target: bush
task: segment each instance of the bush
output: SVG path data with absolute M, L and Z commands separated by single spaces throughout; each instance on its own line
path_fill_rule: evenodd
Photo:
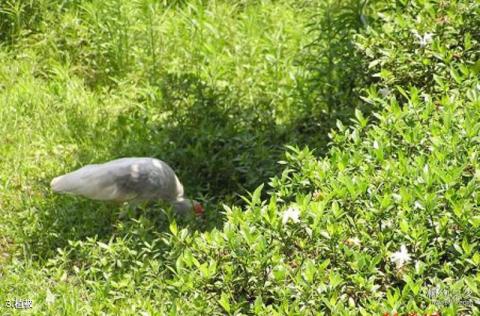
M 239 207 L 227 208 L 227 221 L 223 228 L 197 237 L 171 265 L 175 272 L 169 292 L 180 309 L 192 312 L 267 314 L 305 314 L 322 312 L 327 314 L 432 313 L 440 311 L 445 315 L 478 314 L 478 274 L 479 192 L 478 156 L 479 148 L 479 85 L 477 65 L 478 39 L 473 21 L 478 19 L 478 4 L 452 3 L 436 8 L 434 2 L 389 5 L 379 15 L 385 23 L 373 23 L 386 32 L 372 28 L 358 36 L 358 46 L 367 56 L 372 76 L 379 81 L 370 87 L 365 100 L 380 109 L 369 118 L 357 110 L 353 126 L 347 127 L 340 122 L 331 134 L 332 146 L 326 158 L 317 159 L 310 150 L 292 148 L 286 157 L 286 170 L 272 181 L 269 200 L 260 201 L 260 187 L 253 195 L 244 213 Z M 431 48 L 420 47 L 424 42 L 415 42 L 415 21 L 422 21 L 424 25 L 436 25 Z M 448 25 L 434 24 L 435 18 L 448 16 Z M 378 89 L 389 89 L 390 95 L 379 96 Z M 180 305 L 184 300 L 197 302 L 192 307 Z M 461 57 L 453 57 L 456 51 L 461 53 Z
M 402 108 L 395 100 L 383 102 L 385 110 L 376 114 L 379 124 L 369 126 L 358 111 L 354 127 L 340 129 L 332 134 L 334 145 L 326 158 L 317 160 L 308 149 L 292 151 L 287 157 L 288 167 L 281 176 L 272 180 L 272 198 L 262 202 L 257 190 L 244 213 L 237 207 L 227 210 L 227 221 L 222 230 L 199 235 L 171 265 L 175 272 L 169 292 L 179 308 L 182 301 L 196 301 L 196 306 L 182 306 L 182 310 L 256 314 L 277 313 L 305 314 L 319 312 L 336 314 L 401 312 L 433 313 L 440 310 L 447 315 L 478 313 L 478 265 L 480 261 L 478 254 L 480 219 L 477 214 L 479 198 L 478 154 L 479 108 L 478 92 L 468 91 L 477 95 L 473 101 L 445 97 L 439 110 L 432 101 L 426 103 L 419 98 L 418 90 L 412 89 L 407 95 L 411 101 Z M 412 260 L 401 266 L 395 265 L 391 256 L 400 250 L 404 244 Z M 291 210 L 299 212 L 299 221 L 281 222 Z M 431 297 L 431 291 L 437 287 L 450 293 L 444 297 Z
M 386 97 L 391 94 L 401 97 L 400 91 L 397 86 L 406 89 L 411 86 L 419 88 L 422 94 L 444 94 L 448 91 L 461 90 L 465 87 L 471 88 L 471 79 L 476 78 L 480 70 L 479 55 L 479 46 L 480 28 L 476 20 L 480 11 L 478 3 L 466 2 L 460 2 L 428 1 L 422 4 L 416 2 L 410 3 L 398 2 L 381 2 L 378 15 L 372 20 L 373 27 L 368 28 L 364 33 L 357 36 L 357 44 L 360 52 L 368 62 L 368 75 L 377 79 L 376 87 L 382 96 Z

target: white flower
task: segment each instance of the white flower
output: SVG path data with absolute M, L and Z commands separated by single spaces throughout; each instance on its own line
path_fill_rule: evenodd
M 411 258 L 405 245 L 401 245 L 400 250 L 392 254 L 391 253 L 390 259 L 396 266 L 397 270 L 399 270 L 406 264 L 411 260 Z
M 393 199 L 397 202 L 400 202 L 402 199 L 401 195 L 394 193 L 392 195 Z
M 423 167 L 423 171 L 425 174 L 429 173 L 429 168 L 428 164 L 425 164 L 424 169 Z
M 290 220 L 292 220 L 292 222 L 297 223 L 299 222 L 300 211 L 299 210 L 297 207 L 290 207 L 285 211 L 284 212 L 282 218 L 282 222 L 284 225 Z
M 424 47 L 428 44 L 432 42 L 433 38 L 433 33 L 425 33 L 423 36 L 419 35 L 417 31 L 414 31 L 413 33 L 416 38 L 418 39 L 420 46 L 420 47 Z
M 423 93 L 422 91 L 421 96 L 424 100 L 424 102 L 428 103 L 429 101 L 430 103 L 431 99 L 430 95 L 424 92 Z
M 47 291 L 46 298 L 45 300 L 48 305 L 54 304 L 56 299 L 56 297 L 47 287 Z
M 427 45 L 427 44 L 432 42 L 433 38 L 433 33 L 428 33 L 424 34 L 423 38 L 420 44 L 422 45 L 423 43 L 423 46 Z
M 360 247 L 361 245 L 361 243 L 358 237 L 352 237 L 354 238 L 349 238 L 345 241 L 345 245 L 346 243 L 347 245 L 352 247 L 353 246 Z
M 414 208 L 417 209 L 425 210 L 423 209 L 425 209 L 423 205 L 418 201 L 417 200 L 414 204 Z
M 394 225 L 393 224 L 392 220 L 389 219 L 389 220 L 382 221 L 381 224 L 383 228 L 390 228 Z
M 379 93 L 384 97 L 388 97 L 386 96 L 390 95 L 391 91 L 392 90 L 386 87 L 383 88 L 379 89 Z

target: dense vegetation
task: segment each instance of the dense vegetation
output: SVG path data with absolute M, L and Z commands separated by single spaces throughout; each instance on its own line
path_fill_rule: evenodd
M 26 312 L 7 307 L 7 300 L 32 299 L 31 314 L 66 315 L 100 314 L 181 315 L 187 314 L 326 315 L 417 314 L 471 315 L 480 313 L 480 210 L 480 5 L 477 1 L 403 0 L 294 1 L 290 0 L 194 1 L 109 0 L 105 1 L 5 1 L 0 4 L 0 298 L 0 314 Z M 205 202 L 207 213 L 203 219 L 177 217 L 163 204 L 144 206 L 141 213 L 119 216 L 122 206 L 51 194 L 48 183 L 54 176 L 89 163 L 127 156 L 154 156 L 171 163 L 183 181 L 189 195 Z

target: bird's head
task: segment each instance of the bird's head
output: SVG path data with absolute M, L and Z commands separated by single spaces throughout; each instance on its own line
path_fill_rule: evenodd
M 189 212 L 193 211 L 194 214 L 198 216 L 203 215 L 204 211 L 204 208 L 198 201 L 187 199 L 182 198 L 172 202 L 174 208 L 176 212 L 182 214 L 186 214 Z

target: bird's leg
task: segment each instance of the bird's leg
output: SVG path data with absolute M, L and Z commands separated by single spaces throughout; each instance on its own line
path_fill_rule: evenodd
M 121 207 L 119 215 L 120 220 L 121 219 L 132 218 L 136 218 L 138 214 L 139 206 L 140 203 L 132 202 L 125 202 Z
M 120 218 L 137 218 L 143 213 L 147 210 L 155 205 L 155 201 L 129 201 L 131 202 L 126 202 L 124 203 L 120 212 Z
M 143 214 L 145 215 L 148 210 L 154 205 L 154 202 L 150 201 L 142 201 L 136 203 L 135 212 L 136 217 L 139 217 L 136 215 Z
M 125 219 L 129 217 L 129 207 L 128 203 L 123 203 L 120 208 L 119 213 L 119 219 Z

